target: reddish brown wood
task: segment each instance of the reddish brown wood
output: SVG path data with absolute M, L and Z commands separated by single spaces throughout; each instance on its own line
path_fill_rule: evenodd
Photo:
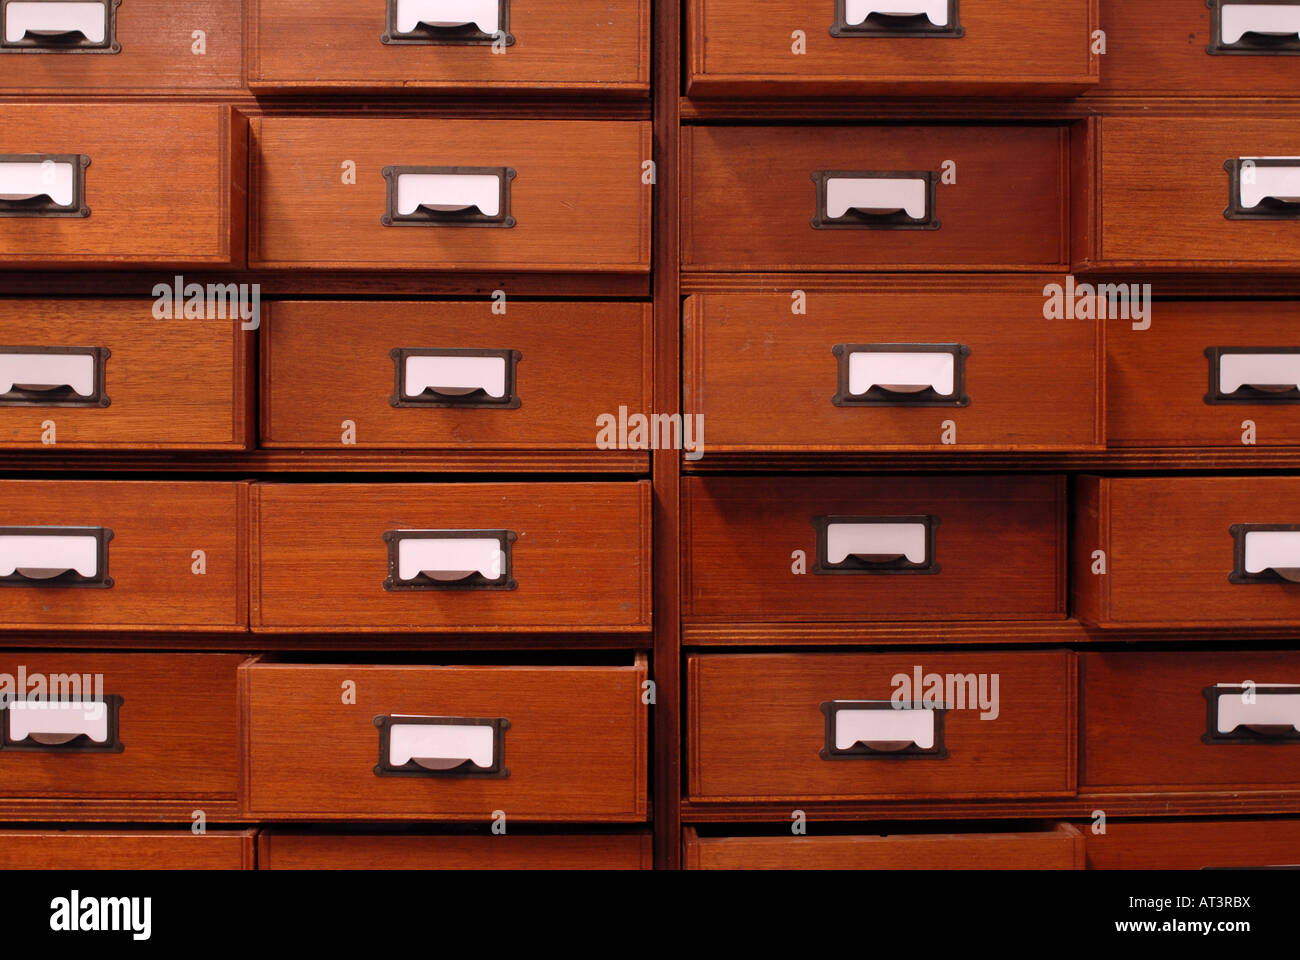
M 642 163 L 651 158 L 649 123 L 604 121 L 341 119 L 276 117 L 253 120 L 251 266 L 346 269 L 586 271 L 645 273 L 650 261 L 650 190 L 642 181 Z M 511 185 L 511 214 L 518 222 L 513 228 L 389 227 L 380 222 L 387 206 L 384 166 L 509 166 L 518 172 Z M 356 183 L 343 184 L 343 164 L 354 162 Z
M 197 835 L 189 830 L 88 830 L 47 828 L 39 830 L 0 830 L 0 870 L 231 870 L 254 869 L 256 830 L 211 830 Z
M 650 484 L 645 481 L 628 483 L 332 484 L 263 483 L 254 485 L 252 624 L 256 630 L 315 632 L 644 632 L 650 628 Z M 384 532 L 404 529 L 513 530 L 518 536 L 512 547 L 512 575 L 519 585 L 513 590 L 383 590 L 389 562 Z
M 688 657 L 688 794 L 692 801 L 834 802 L 929 798 L 1066 796 L 1074 793 L 1073 655 L 1065 651 L 1017 652 L 834 654 L 695 654 Z M 889 700 L 896 689 L 892 678 L 903 673 L 910 679 L 918 666 L 926 673 L 1000 675 L 998 717 L 983 720 L 979 709 L 949 709 L 944 716 L 946 758 L 929 756 L 857 757 L 826 760 L 818 756 L 826 741 L 826 720 L 819 705 L 833 700 Z
M 504 317 L 488 302 L 307 302 L 275 303 L 274 321 L 264 325 L 262 336 L 262 446 L 341 450 L 342 420 L 356 423 L 356 448 L 473 450 L 515 453 L 567 450 L 590 454 L 596 449 L 599 417 L 651 413 L 651 305 L 630 303 L 507 303 Z M 520 352 L 516 370 L 517 409 L 394 407 L 396 362 L 389 352 L 399 348 L 510 349 Z
M 5 629 L 61 629 L 245 631 L 247 627 L 247 484 L 228 482 L 184 482 L 0 480 L 0 526 L 85 526 L 110 528 L 114 534 L 108 545 L 108 574 L 115 580 L 110 588 L 9 586 L 0 589 L 0 619 Z M 198 549 L 205 552 L 206 574 L 193 573 Z
M 423 666 L 251 664 L 240 671 L 242 714 L 245 723 L 241 803 L 245 816 L 268 819 L 301 819 L 466 821 L 489 825 L 499 809 L 510 820 L 548 822 L 634 822 L 647 820 L 647 706 L 642 703 L 642 684 L 648 673 L 643 654 L 628 666 Z M 387 715 L 422 715 L 508 719 L 502 761 L 509 770 L 508 777 L 379 777 L 373 772 L 379 755 L 379 734 L 372 719 Z M 344 703 L 341 692 L 349 680 L 355 684 L 356 703 Z
M 1103 834 L 1087 832 L 1085 845 L 1088 869 L 1143 869 L 1188 870 L 1300 865 L 1300 819 L 1127 821 L 1108 819 Z
M 536 834 L 474 835 L 404 834 L 400 835 L 311 833 L 277 828 L 262 831 L 258 840 L 258 869 L 327 870 L 573 870 L 648 869 L 654 864 L 651 831 L 590 834 Z
M 688 623 L 746 621 L 827 623 L 914 620 L 1047 620 L 1064 618 L 1065 493 L 1063 478 L 1050 476 L 912 477 L 700 477 L 683 480 L 685 537 L 683 617 Z M 820 575 L 813 572 L 818 553 L 813 519 L 822 516 L 870 517 L 933 516 L 940 520 L 935 535 L 935 556 L 941 568 L 937 574 L 872 575 L 868 574 Z M 794 574 L 794 551 L 804 551 L 807 574 Z
M 244 251 L 241 213 L 231 213 L 244 203 L 246 168 L 241 161 L 248 126 L 244 117 L 226 106 L 206 105 L 28 104 L 0 105 L 0 154 L 89 155 L 91 164 L 84 170 L 86 202 L 91 214 L 84 218 L 0 218 L 0 259 L 5 267 L 73 268 L 125 265 L 243 266 Z
M 760 17 L 742 0 L 689 0 L 688 9 L 687 90 L 691 96 L 802 96 L 883 94 L 893 96 L 1077 95 L 1098 83 L 1098 57 L 1090 53 L 1090 37 L 1097 24 L 1096 0 L 1025 0 L 1013 5 L 993 0 L 961 0 L 958 19 L 966 34 L 959 39 L 875 38 L 833 37 L 829 31 L 835 21 L 834 4 L 792 0 L 765 3 Z M 802 34 L 804 54 L 794 53 L 795 32 Z

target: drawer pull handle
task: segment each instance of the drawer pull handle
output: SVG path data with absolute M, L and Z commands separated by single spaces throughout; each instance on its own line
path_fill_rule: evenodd
M 944 742 L 944 716 L 947 706 L 932 707 L 917 703 L 901 704 L 885 701 L 829 701 L 819 704 L 825 718 L 825 744 L 819 755 L 825 760 L 855 757 L 887 757 L 926 756 L 944 759 L 949 755 Z
M 374 769 L 375 776 L 474 777 L 506 778 L 510 774 L 504 763 L 504 736 L 510 725 L 509 719 L 397 715 L 375 716 L 373 721 L 379 732 L 379 760 Z
M 68 348 L 64 347 L 0 346 L 0 406 L 43 406 L 107 407 L 111 404 L 105 389 L 106 361 L 111 354 L 108 349 L 89 347 Z
M 1212 40 L 1206 50 L 1211 54 L 1290 55 L 1300 53 L 1300 2 L 1294 0 L 1206 0 L 1212 12 Z
M 386 28 L 380 39 L 385 44 L 458 45 L 482 46 L 498 43 L 511 47 L 516 39 L 509 32 L 509 0 L 388 0 Z
M 115 39 L 115 11 L 122 0 L 0 0 L 0 8 L 3 12 L 3 28 L 0 32 L 0 52 L 37 53 L 99 53 L 116 54 L 122 49 Z
M 942 570 L 935 557 L 935 531 L 940 519 L 929 516 L 866 517 L 823 516 L 812 518 L 817 540 L 817 552 L 813 574 L 937 574 Z
M 823 171 L 814 171 L 811 176 L 816 186 L 816 213 L 811 222 L 814 229 L 938 230 L 942 223 L 935 217 L 936 175 L 930 171 L 894 172 L 862 171 Z
M 0 712 L 0 750 L 71 753 L 88 752 L 122 752 L 123 748 L 118 732 L 118 715 L 123 699 L 120 695 L 63 699 L 56 695 L 48 699 L 17 698 L 4 705 Z
M 832 349 L 838 368 L 838 389 L 831 401 L 836 406 L 933 406 L 966 407 L 971 399 L 964 394 L 964 366 L 971 349 L 961 344 L 837 344 Z
M 518 584 L 512 577 L 512 547 L 518 535 L 511 530 L 393 530 L 382 535 L 389 549 L 389 573 L 384 582 L 384 590 L 515 590 Z
M 1257 348 L 1211 347 L 1204 351 L 1209 361 L 1210 386 L 1204 401 L 1208 404 L 1300 404 L 1300 347 Z
M 836 18 L 829 31 L 833 37 L 938 37 L 959 38 L 965 35 L 959 21 L 959 0 L 836 0 Z
M 387 212 L 380 218 L 383 225 L 463 226 L 513 228 L 517 221 L 510 214 L 510 185 L 516 174 L 512 168 L 407 166 L 388 166 L 381 171 L 387 182 Z
M 1202 690 L 1208 706 L 1206 731 L 1202 739 L 1208 744 L 1263 742 L 1300 742 L 1300 685 L 1290 684 L 1270 685 L 1238 684 L 1218 684 Z
M 1229 528 L 1234 540 L 1234 568 L 1228 579 L 1235 584 L 1286 583 L 1300 583 L 1300 525 L 1234 524 Z
M 84 173 L 91 159 L 84 155 L 27 154 L 23 155 L 0 155 L 0 217 L 85 218 L 91 214 L 85 202 Z
M 112 588 L 114 581 L 108 574 L 108 544 L 114 535 L 111 529 L 100 527 L 33 527 L 0 527 L 0 586 Z
M 1231 159 L 1223 164 L 1229 173 L 1229 204 L 1224 213 L 1225 218 L 1232 220 L 1300 220 L 1300 157 L 1260 157 Z
M 394 407 L 443 407 L 517 409 L 522 405 L 516 390 L 516 365 L 523 355 L 514 350 L 436 349 L 396 348 L 389 352 L 396 365 L 395 391 L 389 402 Z

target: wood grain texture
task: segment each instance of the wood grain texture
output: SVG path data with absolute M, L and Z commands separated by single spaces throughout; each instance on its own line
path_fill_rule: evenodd
M 1300 331 L 1295 330 L 1300 308 L 1294 301 L 1245 301 L 1191 302 L 1154 303 L 1150 330 L 1134 330 L 1131 323 L 1118 320 L 1108 324 L 1107 369 L 1107 443 L 1124 447 L 1215 447 L 1243 451 L 1243 420 L 1255 421 L 1257 446 L 1295 446 L 1300 444 L 1300 406 L 1293 403 L 1208 404 L 1205 399 L 1210 387 L 1210 361 L 1204 350 L 1213 347 L 1265 348 L 1274 347 L 1300 347 Z
M 32 693 L 31 678 L 41 673 L 51 685 L 58 675 L 102 675 L 102 694 L 123 697 L 118 716 L 121 753 L 0 751 L 0 815 L 11 816 L 22 809 L 22 801 L 39 801 L 58 812 L 52 819 L 71 820 L 94 819 L 69 801 L 118 801 L 130 811 L 134 805 L 163 800 L 236 799 L 238 762 L 236 669 L 245 658 L 239 654 L 128 653 L 45 653 L 29 651 L 0 651 L 0 671 L 16 679 L 24 666 Z M 192 806 L 175 819 L 189 819 Z
M 1061 870 L 1084 869 L 1084 840 L 1078 830 L 1065 822 L 1050 828 L 999 832 L 992 823 L 987 832 L 902 832 L 877 835 L 749 836 L 701 836 L 695 827 L 683 830 L 683 857 L 686 869 L 743 870 L 765 869 L 782 870 Z
M 1208 652 L 1144 653 L 1129 651 L 1080 653 L 1080 792 L 1157 791 L 1161 792 L 1218 788 L 1242 791 L 1277 789 L 1295 790 L 1300 784 L 1300 742 L 1206 744 L 1201 740 L 1207 729 L 1207 702 L 1202 690 L 1217 684 L 1300 684 L 1300 653 L 1283 651 L 1259 652 L 1232 650 Z
M 110 588 L 4 586 L 0 591 L 0 621 L 5 629 L 59 629 L 245 631 L 247 627 L 247 484 L 231 482 L 0 480 L 0 526 L 88 526 L 109 528 L 115 533 L 108 545 L 108 572 L 115 582 Z M 206 574 L 192 573 L 196 549 L 206 553 Z
M 1096 321 L 1043 321 L 1043 284 L 1026 283 L 1020 294 L 910 295 L 809 295 L 806 315 L 792 315 L 790 295 L 784 291 L 750 295 L 692 297 L 684 313 L 685 410 L 705 417 L 705 458 L 713 452 L 790 450 L 817 453 L 903 448 L 941 449 L 946 420 L 954 422 L 958 447 L 984 449 L 1063 449 L 1095 447 L 1101 443 L 1098 380 L 1100 330 Z M 840 362 L 831 349 L 840 344 L 955 344 L 966 346 L 963 393 L 971 399 L 968 407 L 835 406 Z
M 941 271 L 971 269 L 1042 269 L 1065 262 L 1068 184 L 1064 127 L 966 126 L 698 127 L 683 129 L 683 269 L 740 271 L 929 269 Z M 948 159 L 957 164 L 957 183 L 937 185 L 935 212 L 943 225 L 937 230 L 815 230 L 810 223 L 817 212 L 817 189 L 811 175 L 817 170 L 938 172 Z
M 1293 627 L 1300 623 L 1300 587 L 1290 583 L 1230 583 L 1234 562 L 1233 524 L 1300 524 L 1297 505 L 1300 479 L 1285 477 L 1226 477 L 1106 478 L 1088 481 L 1075 505 L 1076 527 L 1073 591 L 1075 613 L 1086 623 L 1099 626 L 1152 626 Z M 1108 573 L 1101 577 L 1091 574 L 1094 550 L 1105 550 Z
M 510 303 L 503 317 L 487 302 L 310 302 L 276 302 L 273 321 L 262 329 L 262 446 L 341 450 L 341 421 L 351 418 L 357 426 L 357 449 L 520 451 L 568 450 L 594 452 L 600 415 L 617 416 L 621 405 L 631 412 L 650 413 L 651 306 L 629 303 Z M 521 354 L 516 370 L 517 409 L 392 407 L 396 365 L 389 351 L 400 348 L 516 350 Z
M 650 484 L 644 481 L 607 483 L 341 484 L 265 483 L 254 486 L 253 625 L 258 630 L 413 633 L 443 632 L 642 631 L 650 629 Z M 389 564 L 384 532 L 402 529 L 513 530 L 519 536 L 512 546 L 512 572 L 517 590 L 383 590 Z
M 688 797 L 695 802 L 762 800 L 776 802 L 1071 795 L 1074 791 L 1073 655 L 1065 651 L 964 653 L 794 654 L 693 654 L 687 657 Z M 999 674 L 999 713 L 995 719 L 982 719 L 979 709 L 953 709 L 944 714 L 946 758 L 927 756 L 859 757 L 824 760 L 818 754 L 825 744 L 825 719 L 819 704 L 835 700 L 889 700 L 895 689 L 891 678 L 901 673 L 911 677 L 917 665 L 929 674 Z
M 1280 269 L 1292 272 L 1300 268 L 1300 232 L 1293 221 L 1228 220 L 1222 215 L 1230 205 L 1230 173 L 1224 169 L 1225 161 L 1243 158 L 1296 155 L 1296 119 L 1235 119 L 1192 117 L 1176 118 L 1107 117 L 1100 122 L 1099 190 L 1101 209 L 1096 255 L 1098 267 L 1146 264 L 1184 269 L 1230 269 L 1244 273 L 1254 269 Z
M 628 666 L 422 666 L 250 664 L 240 671 L 242 713 L 245 724 L 241 802 L 245 815 L 271 819 L 469 820 L 489 825 L 496 809 L 521 822 L 635 822 L 647 819 L 647 708 L 641 701 L 641 684 L 648 674 L 644 656 Z M 378 777 L 373 772 L 380 752 L 375 716 L 400 715 L 507 718 L 502 757 L 508 777 Z M 356 703 L 343 704 L 340 691 L 347 680 L 355 682 Z
M 152 301 L 38 299 L 0 301 L 0 350 L 9 346 L 42 347 L 102 347 L 111 351 L 105 366 L 105 390 L 111 402 L 109 407 L 0 406 L 0 448 L 30 449 L 52 454 L 62 450 L 244 450 L 254 441 L 248 421 L 252 404 L 252 335 L 241 330 L 239 320 L 154 319 Z M 57 444 L 45 445 L 42 441 L 44 420 L 55 421 Z
M 457 91 L 526 93 L 533 92 L 644 95 L 649 92 L 649 0 L 575 0 L 561 4 L 510 4 L 509 32 L 516 40 L 500 54 L 485 46 L 385 44 L 379 39 L 386 26 L 384 5 L 360 6 L 348 0 L 309 3 L 304 0 L 248 0 L 250 40 L 249 84 L 255 91 L 301 92 L 307 91 L 428 93 Z
M 1189 870 L 1300 865 L 1300 819 L 1153 820 L 1131 821 L 1108 819 L 1105 834 L 1087 834 L 1085 845 L 1088 869 L 1140 869 Z
M 198 836 L 190 830 L 89 830 L 48 828 L 40 830 L 0 830 L 0 870 L 241 870 L 254 868 L 256 830 L 211 830 Z
M 685 554 L 683 619 L 688 622 L 749 621 L 830 623 L 835 622 L 991 620 L 1047 620 L 1064 618 L 1065 498 L 1063 478 L 1048 476 L 994 476 L 970 477 L 687 477 L 683 482 Z M 819 575 L 812 572 L 817 555 L 815 516 L 931 516 L 939 518 L 934 541 L 940 573 L 921 575 Z M 808 574 L 794 575 L 792 550 L 806 553 Z
M 246 166 L 237 161 L 247 136 L 247 120 L 227 106 L 210 105 L 26 104 L 0 105 L 0 154 L 89 155 L 91 164 L 85 169 L 85 200 L 91 211 L 87 218 L 0 218 L 0 262 L 5 267 L 83 268 L 123 265 L 243 266 L 244 235 L 233 206 L 243 202 Z
M 1013 5 L 994 0 L 962 0 L 958 19 L 966 34 L 959 39 L 833 37 L 829 31 L 835 21 L 835 5 L 804 0 L 781 0 L 765 3 L 760 17 L 742 0 L 688 0 L 687 93 L 692 96 L 817 96 L 832 95 L 947 96 L 1012 94 L 1061 96 L 1080 93 L 1098 83 L 1098 57 L 1090 53 L 1090 37 L 1097 24 L 1096 0 L 1023 0 Z M 795 30 L 804 33 L 806 53 L 795 55 L 792 49 Z
M 642 183 L 642 162 L 651 158 L 649 123 L 606 121 L 343 119 L 274 117 L 254 121 L 252 266 L 348 269 L 587 271 L 647 273 L 650 259 L 650 187 Z M 511 167 L 518 172 L 510 187 L 510 212 L 518 221 L 513 228 L 385 227 L 380 221 L 387 205 L 383 168 L 389 165 Z M 342 184 L 343 162 L 355 162 L 356 184 Z
M 117 54 L 0 54 L 6 72 L 0 84 L 0 95 L 59 95 L 188 94 L 220 91 L 236 95 L 243 88 L 243 5 L 240 0 L 124 0 L 116 9 L 115 37 L 122 47 Z M 204 32 L 204 54 L 194 53 L 196 29 Z
M 546 834 L 466 835 L 402 834 L 398 835 L 311 833 L 275 828 L 261 831 L 258 841 L 258 869 L 333 870 L 648 870 L 654 862 L 650 831 L 591 834 Z

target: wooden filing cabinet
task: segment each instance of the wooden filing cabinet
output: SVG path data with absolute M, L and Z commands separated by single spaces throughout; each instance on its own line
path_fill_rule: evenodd
M 157 450 L 243 450 L 253 442 L 253 337 L 233 310 L 224 321 L 158 317 L 153 301 L 24 299 L 0 301 L 0 447 L 55 451 L 64 449 Z
M 1067 259 L 1068 131 L 1065 126 L 943 126 L 863 125 L 815 127 L 695 126 L 682 131 L 682 266 L 684 271 L 1041 270 L 1063 264 Z
M 1230 627 L 1294 626 L 1300 622 L 1300 584 L 1293 582 L 1298 497 L 1300 478 L 1259 476 L 1102 478 L 1084 475 L 1076 480 L 1072 573 L 1073 610 L 1082 621 L 1105 628 L 1142 626 L 1185 627 L 1203 625 Z
M 247 630 L 247 484 L 235 482 L 175 482 L 119 480 L 0 480 L 0 621 L 5 629 L 47 630 L 242 631 Z
M 295 0 L 249 0 L 249 84 L 255 91 L 425 94 L 455 91 L 643 96 L 649 94 L 649 0 L 578 0 L 562 4 L 499 3 L 480 5 L 469 12 L 484 20 L 433 24 L 420 18 L 438 10 L 403 0 L 361 6 L 346 0 L 332 0 L 307 8 Z
M 254 144 L 250 266 L 273 268 L 648 273 L 650 260 L 650 186 L 643 181 L 643 163 L 652 159 L 650 124 L 641 122 L 472 119 L 335 119 L 315 117 L 262 117 L 251 121 Z
M 644 482 L 571 482 L 376 484 L 261 483 L 253 486 L 252 627 L 258 631 L 417 633 L 547 632 L 604 633 L 647 632 L 651 623 L 649 578 L 650 486 Z
M 1190 870 L 1300 866 L 1300 821 L 1285 818 L 1265 819 L 1237 819 L 1107 820 L 1105 833 L 1088 835 L 1085 843 L 1088 869 L 1143 869 Z
M 647 731 L 649 707 L 642 701 L 648 662 L 639 654 L 620 663 L 584 666 L 444 664 L 440 666 L 253 662 L 240 670 L 240 700 L 244 724 L 242 813 L 254 818 L 293 820 L 459 820 L 490 824 L 499 813 L 522 822 L 635 822 L 647 819 Z M 341 694 L 351 686 L 356 702 Z
M 255 865 L 256 830 L 212 829 L 198 835 L 187 829 L 93 829 L 45 828 L 33 830 L 0 829 L 0 870 L 252 870 Z
M 653 864 L 651 835 L 647 830 L 594 833 L 564 833 L 491 835 L 484 831 L 460 834 L 404 833 L 324 833 L 276 827 L 262 832 L 258 839 L 258 869 L 321 870 L 483 870 L 627 870 L 650 869 Z
M 151 819 L 150 809 L 170 803 L 172 819 L 189 820 L 193 809 L 203 809 L 215 821 L 224 805 L 232 813 L 238 790 L 239 728 L 235 673 L 244 656 L 236 654 L 130 653 L 49 653 L 11 650 L 0 654 L 0 672 L 18 697 L 0 712 L 4 724 L 0 753 L 0 809 L 8 820 Z
M 35 102 L 0 105 L 0 244 L 0 264 L 7 268 L 89 268 L 163 266 L 223 268 L 242 266 L 244 258 L 247 120 L 230 106 L 205 104 L 100 105 Z
M 785 803 L 975 797 L 1064 796 L 1074 793 L 1074 656 L 1064 651 L 940 653 L 915 651 L 872 654 L 842 653 L 694 654 L 687 657 L 688 796 L 692 802 L 713 803 L 758 800 Z
M 511 302 L 503 316 L 488 302 L 389 302 L 293 301 L 274 304 L 274 320 L 262 330 L 262 446 L 339 450 L 345 419 L 355 425 L 354 446 L 361 449 L 591 451 L 601 415 L 616 416 L 620 407 L 639 412 L 650 408 L 652 348 L 650 306 L 636 303 Z
M 704 416 L 707 452 L 799 450 L 814 453 L 910 448 L 1039 449 L 1087 449 L 1103 444 L 1100 411 L 1101 324 L 1090 320 L 1043 321 L 1043 283 L 1026 282 L 1022 293 L 940 293 L 810 294 L 803 314 L 794 314 L 787 294 L 704 295 L 688 298 L 684 312 L 684 409 Z
M 688 622 L 844 622 L 1062 619 L 1065 615 L 1064 576 L 1066 533 L 1064 480 L 1055 476 L 945 477 L 822 476 L 818 477 L 709 477 L 690 477 L 683 481 L 683 621 Z
M 1098 57 L 1091 52 L 1097 9 L 1089 0 L 1021 0 L 1013 5 L 995 0 L 927 0 L 851 3 L 833 0 L 778 0 L 764 4 L 761 16 L 741 0 L 687 0 L 687 93 L 693 97 L 800 96 L 848 95 L 969 96 L 979 95 L 1064 96 L 1078 94 L 1098 84 Z

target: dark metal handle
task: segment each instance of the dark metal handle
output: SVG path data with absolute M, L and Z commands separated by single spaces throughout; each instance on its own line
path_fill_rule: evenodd
M 387 182 L 387 208 L 380 221 L 384 226 L 450 226 L 512 228 L 517 224 L 510 212 L 511 184 L 517 172 L 508 167 L 389 166 L 382 169 L 382 174 Z M 499 183 L 494 198 L 496 213 L 485 213 L 482 205 L 474 203 L 454 206 L 422 203 L 403 213 L 399 207 L 399 183 L 402 176 L 466 177 L 492 177 Z
M 0 0 L 0 53 L 61 53 L 116 54 L 122 49 L 116 38 L 116 12 L 121 0 Z M 74 1 L 77 6 L 97 5 L 103 7 L 102 22 L 96 14 L 94 22 L 78 27 L 60 13 L 60 8 L 72 7 Z M 42 15 L 31 18 L 30 14 L 38 9 Z
M 0 346 L 0 407 L 25 406 L 50 407 L 108 407 L 111 402 L 106 392 L 106 364 L 111 352 L 105 347 L 88 347 Z M 85 372 L 75 358 L 86 358 L 89 370 Z M 39 362 L 27 358 L 47 358 L 43 371 Z
M 940 759 L 947 758 L 949 754 L 944 741 L 944 716 L 948 709 L 947 705 L 936 707 L 918 703 L 896 704 L 892 700 L 879 701 L 825 701 L 818 707 L 825 716 L 825 740 L 820 755 L 824 761 L 844 758 L 911 757 L 922 756 Z M 891 711 L 895 710 L 918 714 L 923 713 L 933 721 L 933 743 L 928 747 L 922 747 L 913 739 L 898 740 L 868 739 L 857 739 L 848 747 L 838 745 L 837 728 L 840 713 L 848 711 Z
M 0 156 L 0 178 L 4 175 L 6 166 L 23 165 L 27 170 L 21 186 L 15 191 L 11 186 L 8 193 L 0 181 L 0 217 L 43 218 L 85 218 L 91 215 L 85 199 L 85 172 L 91 161 L 87 155 L 10 154 Z M 67 200 L 62 202 L 56 197 L 54 180 L 61 167 L 68 167 L 69 195 Z M 30 176 L 33 165 L 41 170 L 35 177 Z
M 1300 197 L 1293 196 L 1281 197 L 1264 194 L 1253 205 L 1247 206 L 1244 200 L 1244 189 L 1251 184 L 1251 177 L 1258 178 L 1262 173 L 1277 168 L 1300 168 L 1300 159 L 1254 158 L 1237 158 L 1224 161 L 1224 168 L 1229 172 L 1229 200 L 1223 216 L 1230 220 L 1300 220 Z
M 0 547 L 19 538 L 93 538 L 92 554 L 95 562 L 95 574 L 86 575 L 71 567 L 36 567 L 34 563 L 49 563 L 48 558 L 35 558 L 39 551 L 31 551 L 25 566 L 22 545 L 16 545 L 5 553 L 13 558 L 14 568 L 7 572 L 0 568 L 0 586 L 113 588 L 114 580 L 109 574 L 109 542 L 114 536 L 113 530 L 104 527 L 16 526 L 12 527 L 0 527 Z
M 932 171 L 858 171 L 818 170 L 810 175 L 816 187 L 816 208 L 811 224 L 814 229 L 895 230 L 939 230 L 942 225 L 936 214 L 936 187 L 939 175 Z M 852 192 L 851 181 L 920 181 L 921 211 L 908 210 L 895 199 L 884 201 L 888 206 L 867 208 L 844 198 L 839 191 Z
M 515 590 L 518 582 L 512 577 L 512 546 L 519 536 L 513 530 L 389 530 L 382 537 L 388 545 L 388 576 L 382 585 L 386 591 L 413 590 Z M 500 568 L 484 571 L 479 560 L 473 569 L 462 569 L 433 571 L 423 568 L 418 557 L 404 565 L 410 567 L 403 576 L 403 544 L 411 544 L 413 553 L 418 553 L 422 544 L 465 540 L 492 541 L 483 556 L 492 554 L 490 566 Z
M 1259 56 L 1300 54 L 1300 4 L 1295 0 L 1205 0 L 1211 12 L 1212 37 L 1206 51 L 1212 55 L 1250 55 Z M 1249 14 L 1258 18 L 1263 13 L 1269 20 L 1286 25 L 1280 30 L 1259 20 L 1252 22 L 1244 18 L 1245 14 L 1238 9 L 1245 6 L 1253 7 Z M 1278 8 L 1276 12 L 1265 14 L 1262 8 Z
M 966 357 L 970 355 L 970 348 L 960 344 L 837 344 L 831 349 L 838 366 L 838 390 L 831 400 L 834 406 L 905 406 L 928 407 L 967 407 L 971 400 L 964 392 L 964 369 Z M 868 389 L 854 393 L 854 356 L 906 354 L 943 354 L 951 356 L 951 390 L 942 393 L 932 382 L 898 383 L 871 383 Z
M 1234 541 L 1234 565 L 1228 579 L 1232 584 L 1271 584 L 1300 583 L 1300 555 L 1294 566 L 1270 567 L 1252 572 L 1247 570 L 1247 541 L 1250 534 L 1285 533 L 1296 533 L 1296 539 L 1300 542 L 1300 525 L 1258 524 L 1233 524 L 1228 530 Z
M 505 765 L 504 754 L 505 733 L 511 726 L 507 718 L 482 718 L 380 715 L 372 719 L 379 732 L 379 756 L 373 774 L 383 777 L 454 777 L 507 778 L 510 772 Z M 395 763 L 393 759 L 393 727 L 439 727 L 437 726 L 491 727 L 491 758 L 485 766 L 480 764 L 470 757 L 453 756 L 411 757 L 403 763 Z
M 496 43 L 511 47 L 516 40 L 509 30 L 509 16 L 510 0 L 496 0 L 495 30 L 484 30 L 484 24 L 473 22 L 453 23 L 418 20 L 407 30 L 400 29 L 406 24 L 399 23 L 399 12 L 400 0 L 387 0 L 386 29 L 379 39 L 386 44 L 442 45 L 471 46 L 489 46 Z
M 1204 399 L 1209 405 L 1247 404 L 1252 405 L 1283 405 L 1300 403 L 1300 347 L 1207 347 L 1204 352 L 1209 362 L 1209 389 Z M 1293 357 L 1297 373 L 1280 376 L 1275 373 L 1254 378 L 1258 382 L 1241 382 L 1229 389 L 1224 389 L 1225 367 L 1233 364 L 1233 356 L 1254 356 Z M 1241 377 L 1228 374 L 1234 383 Z
M 40 752 L 45 753 L 121 753 L 124 748 L 119 735 L 119 713 L 125 698 L 119 695 L 89 696 L 79 693 L 68 699 L 62 699 L 60 694 L 52 691 L 48 698 L 0 697 L 0 751 Z M 37 715 L 65 703 L 86 704 L 100 704 L 106 712 L 104 741 L 99 741 L 84 733 L 49 732 L 31 731 L 17 739 L 13 727 L 14 707 L 18 704 L 30 704 Z
M 935 533 L 940 521 L 937 517 L 925 515 L 907 516 L 819 516 L 811 519 L 816 533 L 816 557 L 813 569 L 814 575 L 850 574 L 915 574 L 932 575 L 940 573 L 941 567 L 937 560 L 935 546 Z M 895 548 L 887 552 L 867 553 L 852 551 L 841 557 L 831 558 L 832 539 L 838 531 L 831 531 L 832 527 L 839 525 L 860 526 L 865 527 L 889 525 L 914 525 L 920 527 L 921 543 L 924 555 L 918 560 Z
M 392 407 L 435 407 L 517 409 L 522 405 L 516 386 L 516 366 L 522 355 L 520 351 L 508 350 L 396 348 L 389 352 L 395 363 L 395 391 L 389 401 Z M 464 358 L 467 369 L 458 374 L 447 375 L 445 368 L 450 365 L 434 365 L 441 358 Z M 426 357 L 430 364 L 421 364 Z
M 899 11 L 895 9 L 905 4 L 896 1 L 881 5 L 895 10 L 871 10 L 863 20 L 853 23 L 848 22 L 847 0 L 835 0 L 835 19 L 829 31 L 832 36 L 839 38 L 862 37 L 906 37 L 961 38 L 965 32 L 959 21 L 959 0 L 946 0 L 946 10 L 941 2 L 939 6 L 947 16 L 943 22 L 937 22 L 928 11 L 936 4 L 922 2 L 914 3 L 915 11 Z
M 1204 688 L 1202 692 L 1207 701 L 1207 724 L 1202 739 L 1205 744 L 1273 743 L 1300 743 L 1300 732 L 1295 723 L 1236 723 L 1231 730 L 1220 730 L 1221 709 L 1219 700 L 1225 696 L 1244 696 L 1248 689 L 1246 684 L 1218 684 Z M 1256 685 L 1249 688 L 1253 697 L 1268 696 L 1286 696 L 1295 698 L 1300 709 L 1300 687 Z

